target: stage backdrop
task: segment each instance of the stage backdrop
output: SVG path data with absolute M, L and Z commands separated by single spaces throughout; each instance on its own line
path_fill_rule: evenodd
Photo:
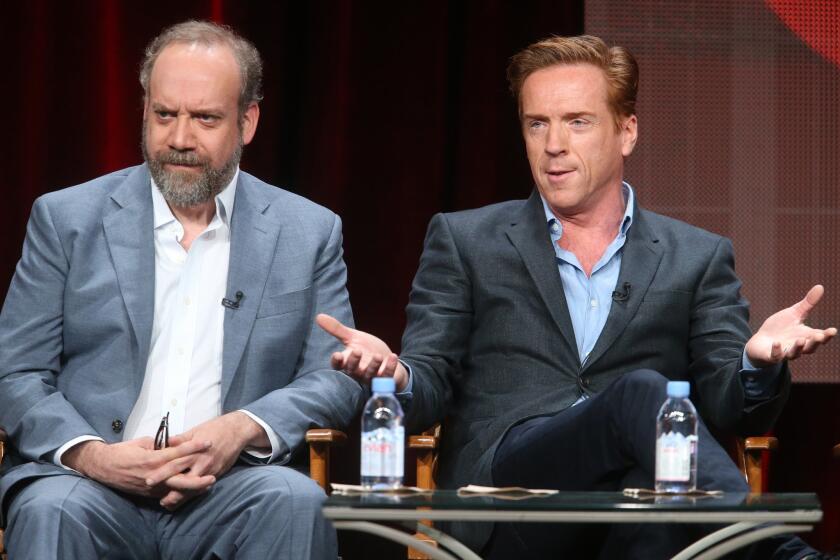
M 752 308 L 754 329 L 771 312 L 799 300 L 813 283 L 824 283 L 828 295 L 811 319 L 815 325 L 837 325 L 840 317 L 840 173 L 840 4 L 832 1 L 750 0 L 699 0 L 676 2 L 653 0 L 587 0 L 584 30 L 629 48 L 641 62 L 639 113 L 640 144 L 628 162 L 627 174 L 646 206 L 732 238 L 736 249 L 736 266 Z M 794 364 L 794 382 L 840 383 L 840 344 L 835 343 Z
M 266 1 L 250 0 L 33 0 L 0 2 L 4 23 L 0 46 L 7 54 L 0 98 L 7 133 L 0 137 L 0 176 L 4 203 L 0 213 L 0 296 L 4 295 L 18 258 L 31 203 L 38 195 L 140 162 L 141 93 L 136 73 L 145 43 L 163 27 L 188 18 L 209 18 L 231 24 L 254 41 L 265 57 L 265 99 L 255 140 L 246 150 L 242 168 L 336 210 L 343 218 L 351 298 L 358 325 L 377 333 L 397 349 L 404 322 L 404 308 L 428 221 L 435 212 L 467 208 L 528 195 L 532 184 L 504 71 L 509 56 L 531 42 L 551 34 L 578 34 L 584 31 L 584 2 L 479 0 L 408 2 L 361 0 Z M 756 2 L 630 2 L 591 0 L 586 3 L 587 30 L 634 49 L 642 62 L 641 144 L 629 163 L 629 176 L 644 203 L 735 238 L 739 270 L 757 317 L 798 298 L 811 281 L 825 281 L 830 294 L 817 322 L 837 321 L 837 206 L 837 28 L 837 14 L 812 1 L 812 11 L 786 11 Z M 831 464 L 830 446 L 840 440 L 840 416 L 834 414 L 840 385 L 799 384 L 777 430 L 782 444 L 770 480 L 777 490 L 821 492 L 827 519 L 809 539 L 826 548 L 835 546 L 840 530 L 840 461 Z M 796 364 L 798 380 L 837 380 L 838 342 L 824 354 Z M 398 547 L 383 557 L 381 541 L 342 534 L 344 558 L 405 557 Z M 359 460 L 350 452 L 332 465 L 353 477 Z M 810 34 L 821 21 L 827 34 Z

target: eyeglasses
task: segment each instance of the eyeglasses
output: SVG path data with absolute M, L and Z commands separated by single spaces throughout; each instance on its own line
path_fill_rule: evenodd
M 163 416 L 154 441 L 154 449 L 158 450 L 166 448 L 169 446 L 169 429 L 168 422 L 169 412 L 167 412 L 165 416 Z

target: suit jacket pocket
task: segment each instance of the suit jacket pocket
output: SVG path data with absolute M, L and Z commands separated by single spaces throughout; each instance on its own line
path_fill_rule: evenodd
M 276 295 L 264 296 L 261 302 L 257 314 L 257 319 L 275 316 L 293 312 L 302 309 L 306 307 L 310 297 L 311 287 L 308 287 L 301 290 Z

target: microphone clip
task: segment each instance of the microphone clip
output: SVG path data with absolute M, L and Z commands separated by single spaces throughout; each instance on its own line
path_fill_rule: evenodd
M 624 282 L 620 291 L 618 290 L 612 292 L 612 297 L 613 301 L 618 302 L 624 302 L 628 300 L 630 295 L 631 285 L 629 282 Z
M 241 300 L 242 300 L 245 294 L 241 291 L 237 291 L 235 294 L 235 301 L 227 298 L 223 298 L 220 303 L 225 307 L 229 309 L 239 309 Z

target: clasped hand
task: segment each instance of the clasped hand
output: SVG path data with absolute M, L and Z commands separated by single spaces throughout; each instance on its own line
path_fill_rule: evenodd
M 171 437 L 167 448 L 155 450 L 152 438 L 146 437 L 108 445 L 99 441 L 85 442 L 67 451 L 63 459 L 64 464 L 99 482 L 116 489 L 133 494 L 160 498 L 161 507 L 174 511 L 187 500 L 208 491 L 220 476 L 228 471 L 246 446 L 262 440 L 259 435 L 266 432 L 243 413 L 234 412 L 206 422 L 182 434 Z

